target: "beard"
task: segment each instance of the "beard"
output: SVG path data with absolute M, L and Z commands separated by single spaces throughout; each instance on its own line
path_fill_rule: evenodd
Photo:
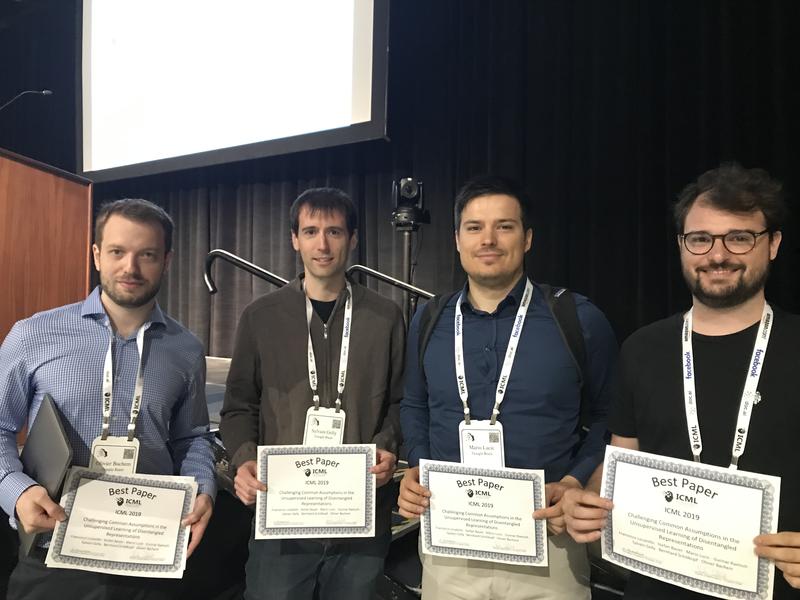
M 514 285 L 525 272 L 515 271 L 513 272 L 486 273 L 476 272 L 467 272 L 470 279 L 480 286 L 489 289 L 497 289 L 508 288 Z
M 730 308 L 741 305 L 752 298 L 764 288 L 769 275 L 769 262 L 762 270 L 752 271 L 752 277 L 747 277 L 747 271 L 737 271 L 741 274 L 735 282 L 725 287 L 709 288 L 704 286 L 700 278 L 700 274 L 695 271 L 689 273 L 685 268 L 683 272 L 684 278 L 693 296 L 704 305 L 710 308 L 717 309 Z M 734 269 L 738 266 L 726 260 L 718 263 L 710 263 L 707 268 L 712 269 Z
M 136 293 L 125 293 L 117 290 L 113 281 L 101 276 L 101 288 L 103 293 L 118 306 L 124 308 L 138 308 L 147 304 L 157 295 L 160 289 L 160 279 L 149 285 L 145 285 Z

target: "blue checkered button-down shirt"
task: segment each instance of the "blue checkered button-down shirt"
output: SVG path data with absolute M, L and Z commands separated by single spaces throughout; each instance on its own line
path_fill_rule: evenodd
M 100 300 L 100 291 L 98 287 L 84 301 L 37 314 L 15 324 L 0 349 L 0 507 L 13 517 L 18 496 L 35 482 L 23 473 L 17 450 L 16 434 L 28 420 L 33 423 L 45 392 L 50 394 L 69 425 L 65 427 L 73 449 L 74 465 L 88 466 L 92 441 L 100 435 L 102 422 L 102 377 L 110 336 L 109 319 Z M 200 492 L 214 496 L 216 491 L 207 406 L 205 400 L 205 360 L 203 347 L 197 338 L 177 322 L 163 314 L 157 303 L 146 325 L 142 361 L 144 392 L 136 429 L 140 450 L 137 472 L 149 474 L 177 474 L 196 477 Z M 139 358 L 135 333 L 126 340 L 115 334 L 112 346 L 113 362 L 113 400 L 110 429 L 111 436 L 126 436 Z

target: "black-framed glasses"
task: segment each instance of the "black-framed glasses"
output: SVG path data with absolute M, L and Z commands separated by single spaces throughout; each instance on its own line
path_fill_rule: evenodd
M 753 250 L 759 237 L 769 233 L 769 229 L 764 229 L 763 231 L 757 232 L 746 230 L 733 230 L 723 234 L 713 234 L 703 231 L 694 231 L 680 234 L 685 248 L 691 253 L 697 255 L 704 255 L 711 251 L 716 239 L 721 239 L 724 247 L 729 252 L 733 254 L 745 254 Z

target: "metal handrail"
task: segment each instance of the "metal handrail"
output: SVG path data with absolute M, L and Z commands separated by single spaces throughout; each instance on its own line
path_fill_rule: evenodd
M 399 288 L 414 295 L 428 299 L 432 298 L 434 294 L 425 290 L 387 275 L 378 271 L 362 265 L 357 264 L 347 268 L 347 273 L 359 272 L 373 277 L 379 280 Z
M 279 287 L 286 285 L 289 281 L 230 252 L 220 249 L 212 249 L 206 257 L 204 277 L 205 283 L 210 294 L 214 294 L 218 291 L 211 274 L 211 267 L 216 259 L 221 259 L 251 274 Z M 375 278 L 383 282 L 401 289 L 406 292 L 427 299 L 432 298 L 434 294 L 363 265 L 356 264 L 347 269 L 348 274 L 358 272 Z
M 209 252 L 205 260 L 205 265 L 204 280 L 210 294 L 214 294 L 218 291 L 211 275 L 211 267 L 214 261 L 219 258 L 236 266 L 248 272 L 253 275 L 262 279 L 279 287 L 286 285 L 289 281 L 238 256 L 222 249 L 214 249 Z

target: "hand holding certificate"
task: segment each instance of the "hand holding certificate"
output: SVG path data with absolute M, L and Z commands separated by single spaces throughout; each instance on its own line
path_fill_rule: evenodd
M 339 445 L 327 447 L 293 446 L 262 446 L 258 448 L 258 479 L 266 484 L 267 492 L 257 492 L 255 539 L 277 539 L 331 537 L 372 537 L 375 532 L 375 475 L 370 471 L 376 460 L 376 445 L 362 445 Z
M 534 521 L 531 512 L 544 506 L 544 471 L 515 469 L 470 467 L 461 463 L 421 460 L 420 465 L 420 483 L 430 490 L 429 507 L 422 515 L 422 549 L 426 554 L 475 559 L 502 563 L 547 566 L 547 537 L 544 521 Z
M 603 557 L 616 564 L 666 582 L 720 598 L 771 599 L 774 577 L 774 563 L 755 554 L 752 540 L 758 535 L 774 532 L 777 526 L 780 486 L 780 478 L 717 467 L 609 446 L 606 452 L 602 487 L 603 495 L 613 501 L 614 508 L 603 532 Z
M 66 520 L 56 525 L 46 560 L 47 567 L 90 570 L 109 574 L 169 578 L 180 578 L 185 568 L 189 529 L 180 523 L 191 512 L 198 486 L 193 478 L 146 475 L 113 475 L 76 467 L 70 471 L 61 501 L 67 514 Z

